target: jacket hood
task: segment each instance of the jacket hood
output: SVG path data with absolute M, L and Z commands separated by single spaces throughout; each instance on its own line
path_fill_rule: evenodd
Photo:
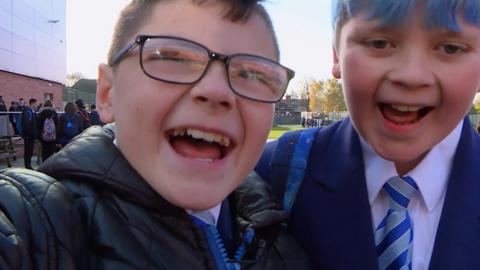
M 184 211 L 166 202 L 156 191 L 152 189 L 142 177 L 134 170 L 119 150 L 113 143 L 115 137 L 113 124 L 102 127 L 98 126 L 94 126 L 86 130 L 76 137 L 59 152 L 52 156 L 41 165 L 38 170 L 59 180 L 67 180 L 82 184 L 88 184 L 117 193 L 127 200 L 131 201 L 153 211 L 168 211 L 169 213 L 184 212 Z
M 237 221 L 241 227 L 248 227 L 257 228 L 266 227 L 283 221 L 287 219 L 288 215 L 279 205 L 275 199 L 271 188 L 259 175 L 254 172 L 252 172 L 238 188 L 234 191 L 230 197 L 230 201 L 234 204 L 237 212 L 238 212 Z

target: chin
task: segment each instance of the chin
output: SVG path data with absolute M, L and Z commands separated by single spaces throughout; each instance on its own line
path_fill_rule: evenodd
M 394 162 L 397 168 L 397 170 L 401 168 L 403 168 L 398 172 L 401 173 L 406 173 L 414 168 L 418 165 L 428 152 L 428 151 L 423 153 L 419 153 L 416 151 L 410 151 L 410 153 L 407 149 L 407 151 L 398 151 L 394 153 L 390 153 L 385 155 L 379 154 L 385 159 Z
M 202 199 L 204 200 L 198 199 L 194 200 L 190 199 L 191 200 L 185 200 L 177 203 L 176 205 L 181 208 L 196 211 L 201 211 L 206 210 L 212 208 L 223 201 L 223 199 L 219 200 L 213 200 L 210 198 L 208 199 Z
M 229 194 L 224 195 L 218 192 L 211 192 L 215 189 L 211 189 L 208 191 L 200 191 L 193 193 L 185 192 L 179 196 L 173 197 L 167 201 L 179 207 L 185 209 L 199 211 L 206 210 L 211 208 L 222 202 Z

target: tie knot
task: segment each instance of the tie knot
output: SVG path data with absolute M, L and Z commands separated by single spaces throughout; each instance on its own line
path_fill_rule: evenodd
M 418 187 L 412 177 L 406 176 L 404 177 L 394 176 L 387 181 L 383 187 L 388 194 L 390 199 L 390 208 L 395 211 L 405 211 L 410 201 L 414 194 L 418 189 Z

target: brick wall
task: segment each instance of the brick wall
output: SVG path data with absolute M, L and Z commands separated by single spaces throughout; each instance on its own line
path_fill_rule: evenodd
M 62 97 L 64 88 L 63 84 L 17 74 L 3 71 L 0 70 L 0 94 L 6 102 L 7 108 L 10 107 L 11 101 L 17 101 L 21 98 L 23 98 L 28 106 L 29 98 L 33 98 L 37 99 L 37 104 L 45 102 L 45 94 L 49 93 L 53 94 L 53 98 L 52 102 L 57 108 L 63 109 Z

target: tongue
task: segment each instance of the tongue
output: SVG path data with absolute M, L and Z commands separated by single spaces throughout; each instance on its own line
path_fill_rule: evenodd
M 390 106 L 384 106 L 383 109 L 383 114 L 386 119 L 397 124 L 406 124 L 415 122 L 418 118 L 418 111 L 410 112 L 405 112 L 399 111 L 395 109 Z
M 172 144 L 173 148 L 180 154 L 186 157 L 198 159 L 206 159 L 217 160 L 221 158 L 221 152 L 220 148 L 217 144 L 205 142 L 206 141 L 201 140 L 182 138 L 178 138 L 174 140 L 173 139 Z

